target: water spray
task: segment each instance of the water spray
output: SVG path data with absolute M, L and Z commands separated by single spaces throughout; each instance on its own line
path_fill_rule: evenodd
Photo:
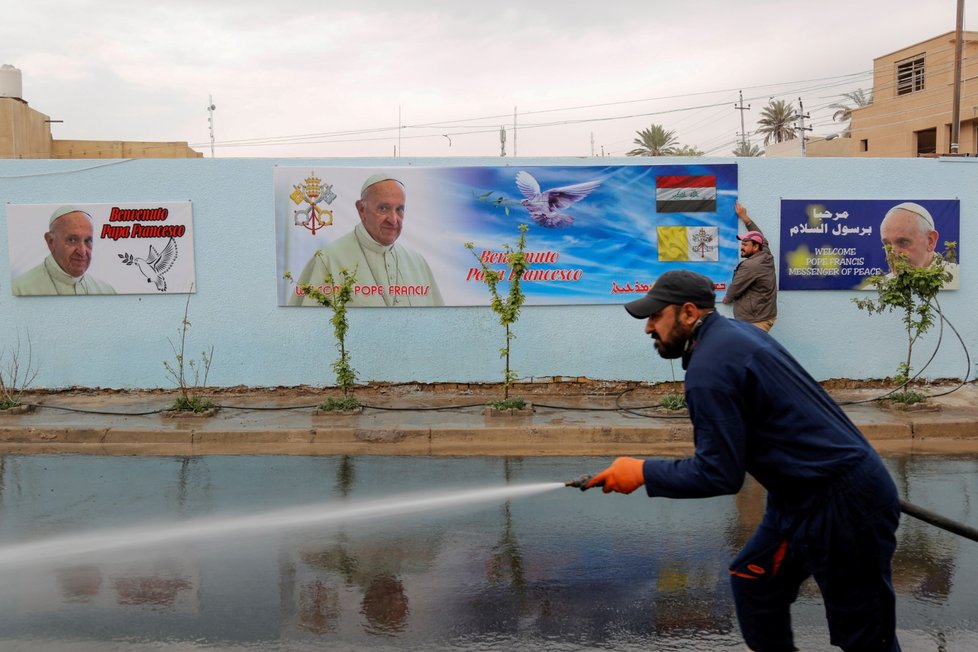
M 452 491 L 429 491 L 390 498 L 316 504 L 261 512 L 254 514 L 223 517 L 212 515 L 169 524 L 146 525 L 103 529 L 87 532 L 68 534 L 32 541 L 0 545 L 0 570 L 32 563 L 59 561 L 86 555 L 102 555 L 128 550 L 141 550 L 186 541 L 205 540 L 275 533 L 291 529 L 334 527 L 372 520 L 390 519 L 416 513 L 454 509 L 466 509 L 546 492 L 564 486 L 560 481 Z

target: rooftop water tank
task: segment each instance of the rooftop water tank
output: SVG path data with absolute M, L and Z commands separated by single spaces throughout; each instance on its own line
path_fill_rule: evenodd
M 8 64 L 3 64 L 0 68 L 0 97 L 7 97 L 22 100 L 22 80 L 21 71 L 17 68 Z

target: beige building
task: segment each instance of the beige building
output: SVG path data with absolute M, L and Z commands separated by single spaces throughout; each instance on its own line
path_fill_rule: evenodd
M 66 158 L 82 159 L 117 158 L 196 158 L 204 156 L 190 147 L 187 142 L 154 142 L 59 140 L 52 138 L 50 117 L 31 108 L 21 97 L 20 71 L 7 64 L 0 68 L 0 158 L 37 159 Z
M 852 156 L 853 143 L 849 138 L 835 137 L 810 136 L 806 137 L 804 157 L 845 157 Z M 798 138 L 777 143 L 771 143 L 764 146 L 765 156 L 771 158 L 802 157 L 801 142 Z
M 806 137 L 804 156 L 812 157 L 904 157 L 950 155 L 954 72 L 955 32 L 950 32 L 874 59 L 872 105 L 853 109 L 848 137 Z M 978 156 L 978 32 L 963 32 L 961 84 L 959 154 Z M 802 157 L 800 141 L 796 139 L 765 146 L 765 157 Z
M 874 157 L 906 157 L 942 155 L 951 153 L 951 129 L 954 77 L 955 33 L 950 32 L 874 59 L 873 104 L 852 111 L 851 132 L 851 156 Z M 978 155 L 978 32 L 964 32 L 962 53 L 959 154 Z

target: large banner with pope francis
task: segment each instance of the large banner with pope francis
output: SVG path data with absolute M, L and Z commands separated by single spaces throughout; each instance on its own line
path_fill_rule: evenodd
M 688 268 L 711 277 L 722 293 L 739 258 L 735 204 L 737 197 L 737 165 L 680 165 L 414 167 L 275 167 L 274 180 L 278 305 L 283 306 L 319 305 L 301 290 L 306 283 L 328 293 L 342 281 L 344 271 L 355 276 L 353 307 L 487 305 L 486 270 L 501 277 L 500 293 L 508 291 L 509 257 L 525 224 L 525 257 L 529 264 L 521 284 L 528 305 L 618 304 L 645 293 L 658 276 L 669 269 Z

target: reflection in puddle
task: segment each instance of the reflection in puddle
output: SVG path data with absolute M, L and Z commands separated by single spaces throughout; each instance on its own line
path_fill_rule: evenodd
M 0 569 L 0 647 L 124 650 L 139 642 L 160 649 L 396 649 L 563 650 L 585 649 L 742 650 L 725 571 L 730 558 L 747 540 L 763 513 L 764 491 L 750 481 L 736 497 L 684 501 L 562 490 L 469 506 L 444 506 L 426 512 L 390 513 L 365 521 L 278 525 L 199 540 L 170 541 L 133 550 Z M 169 526 L 195 519 L 219 519 L 269 513 L 298 504 L 335 503 L 339 509 L 359 500 L 402 500 L 419 491 L 455 492 L 571 478 L 606 465 L 607 459 L 265 457 L 133 458 L 82 456 L 5 456 L 0 484 L 0 547 L 83 532 L 154 523 Z M 904 650 L 978 650 L 978 545 L 906 517 L 900 527 L 894 567 L 900 635 Z M 974 526 L 969 497 L 978 493 L 978 460 L 958 458 L 904 458 L 887 461 L 903 496 L 912 502 Z M 793 613 L 798 642 L 804 650 L 829 648 L 818 590 L 806 583 Z
M 90 600 L 99 593 L 102 582 L 102 577 L 98 566 L 88 565 L 67 568 L 56 571 L 62 594 L 65 600 L 69 602 L 74 601 L 85 602 Z
M 300 589 L 298 608 L 298 620 L 301 627 L 315 634 L 324 634 L 336 631 L 340 610 L 339 597 L 338 592 L 320 580 L 314 580 L 303 585 Z
M 153 576 L 147 577 L 124 577 L 114 580 L 113 586 L 118 595 L 118 605 L 149 605 L 161 607 L 171 607 L 176 603 L 178 592 L 192 589 L 193 585 L 188 579 Z
M 408 612 L 408 601 L 402 582 L 393 576 L 381 573 L 374 577 L 365 589 L 361 609 L 370 626 L 365 629 L 369 633 L 395 633 L 403 631 L 406 625 Z

